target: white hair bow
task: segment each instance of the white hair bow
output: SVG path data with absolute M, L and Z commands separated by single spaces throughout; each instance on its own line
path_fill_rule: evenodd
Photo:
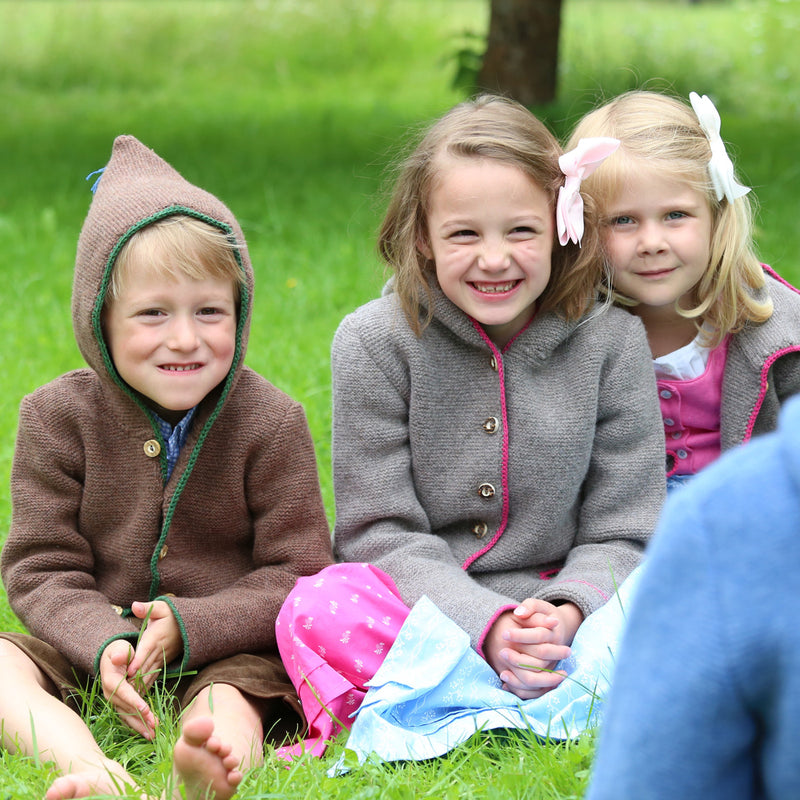
M 708 140 L 711 148 L 712 156 L 708 164 L 708 170 L 718 201 L 725 197 L 730 203 L 749 192 L 750 188 L 739 184 L 734 177 L 734 167 L 720 135 L 721 123 L 720 116 L 712 101 L 704 94 L 701 98 L 696 92 L 691 92 L 689 98 L 692 106 L 698 118 L 700 125 Z
M 565 177 L 564 185 L 560 188 L 556 208 L 556 221 L 560 244 L 565 245 L 570 240 L 580 245 L 584 229 L 584 206 L 580 191 L 581 181 L 590 174 L 610 155 L 620 146 L 620 140 L 608 137 L 593 137 L 579 140 L 578 145 L 572 150 L 559 157 L 559 165 Z

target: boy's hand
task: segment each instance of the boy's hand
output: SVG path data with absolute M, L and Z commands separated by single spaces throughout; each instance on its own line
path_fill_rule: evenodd
M 100 659 L 99 670 L 102 689 L 105 697 L 113 706 L 125 724 L 148 740 L 153 740 L 158 721 L 146 702 L 128 680 L 128 665 L 135 652 L 129 642 L 122 640 L 117 640 L 110 643 L 104 650 Z
M 495 670 L 503 682 L 503 688 L 524 699 L 539 697 L 562 682 L 567 673 L 552 671 L 558 662 L 569 656 L 572 639 L 584 617 L 577 607 L 570 603 L 559 606 L 541 600 L 527 599 L 512 612 L 505 612 L 495 622 L 485 640 L 483 646 L 488 662 Z
M 143 687 L 145 691 L 150 688 L 163 667 L 179 656 L 183 648 L 183 642 L 179 627 L 169 604 L 163 601 L 145 602 L 136 602 L 132 603 L 132 612 L 137 618 L 147 620 L 139 639 L 134 654 L 127 667 L 127 678 Z

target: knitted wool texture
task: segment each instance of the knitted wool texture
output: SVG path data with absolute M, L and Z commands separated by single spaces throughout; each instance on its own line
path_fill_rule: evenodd
M 132 602 L 160 599 L 171 605 L 183 638 L 181 668 L 193 668 L 236 654 L 275 651 L 274 619 L 298 576 L 315 572 L 331 562 L 329 531 L 320 493 L 313 444 L 302 407 L 243 364 L 254 277 L 240 227 L 226 206 L 210 194 L 190 184 L 158 156 L 129 135 L 117 139 L 83 227 L 78 245 L 73 292 L 73 324 L 80 349 L 92 369 L 77 369 L 58 378 L 23 399 L 11 478 L 12 522 L 2 557 L 2 576 L 12 608 L 31 634 L 55 646 L 72 664 L 93 672 L 104 648 L 114 639 L 137 641 L 139 622 L 128 613 Z M 191 430 L 170 478 L 167 482 L 163 441 L 143 401 L 117 376 L 103 340 L 100 317 L 112 264 L 123 243 L 142 226 L 171 214 L 189 214 L 229 232 L 236 244 L 244 275 L 234 363 L 226 380 L 199 403 Z
M 243 233 L 232 212 L 215 196 L 191 184 L 163 159 L 132 136 L 125 135 L 115 138 L 110 159 L 101 177 L 78 241 L 72 300 L 73 325 L 77 343 L 87 363 L 101 375 L 105 370 L 104 357 L 97 335 L 97 321 L 114 261 L 120 249 L 135 232 L 153 221 L 178 213 L 197 217 L 226 230 L 233 235 L 242 266 L 248 303 L 253 291 L 253 273 Z M 240 310 L 243 326 L 239 336 L 242 354 L 246 348 L 249 326 L 249 307 Z

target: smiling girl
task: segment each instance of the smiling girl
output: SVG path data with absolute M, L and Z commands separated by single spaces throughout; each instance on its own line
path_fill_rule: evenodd
M 594 199 L 602 220 L 602 240 L 616 301 L 645 323 L 659 390 L 666 444 L 668 485 L 682 484 L 726 449 L 749 440 L 753 435 L 774 429 L 781 403 L 800 389 L 800 295 L 754 255 L 749 189 L 738 183 L 720 135 L 720 117 L 709 98 L 691 94 L 691 106 L 659 93 L 636 91 L 620 96 L 587 115 L 576 127 L 571 142 L 590 136 L 613 136 L 621 141 L 620 149 L 583 183 L 586 194 Z
M 526 108 L 489 95 L 458 106 L 433 125 L 403 165 L 379 237 L 379 250 L 395 277 L 386 293 L 344 318 L 333 342 L 333 451 L 336 504 L 335 548 L 342 563 L 297 584 L 278 617 L 278 644 L 310 722 L 314 753 L 338 730 L 332 716 L 345 723 L 364 697 L 364 685 L 383 660 L 411 606 L 425 594 L 468 634 L 472 645 L 497 673 L 505 689 L 522 698 L 536 698 L 560 684 L 565 674 L 552 668 L 565 656 L 583 619 L 609 599 L 617 585 L 635 568 L 655 524 L 664 494 L 658 405 L 645 337 L 639 321 L 619 309 L 593 305 L 601 277 L 597 229 L 585 223 L 579 181 L 618 145 L 613 139 L 586 141 L 565 157 L 552 134 Z

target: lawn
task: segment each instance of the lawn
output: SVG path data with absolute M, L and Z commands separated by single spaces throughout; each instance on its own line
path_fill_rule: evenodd
M 106 163 L 115 134 L 133 133 L 192 180 L 225 200 L 243 224 L 256 272 L 256 300 L 247 363 L 305 405 L 317 449 L 324 496 L 331 520 L 329 344 L 341 316 L 377 294 L 385 277 L 374 253 L 374 235 L 384 206 L 386 177 L 409 132 L 465 97 L 453 84 L 457 51 L 487 29 L 489 0 L 15 0 L 0 2 L 0 153 L 0 272 L 6 311 L 1 319 L 0 478 L 0 541 L 10 522 L 8 483 L 19 399 L 38 385 L 82 363 L 72 336 L 69 303 L 75 243 L 92 194 L 84 176 Z M 796 137 L 800 106 L 800 66 L 791 53 L 800 34 L 800 0 L 730 0 L 692 4 L 671 0 L 566 0 L 564 7 L 559 100 L 537 111 L 560 136 L 597 100 L 640 85 L 709 94 L 720 107 L 725 137 L 744 181 L 754 187 L 760 206 L 757 241 L 760 255 L 791 281 L 800 282 L 800 202 Z M 571 746 L 538 746 L 528 739 L 509 741 L 479 738 L 439 762 L 396 767 L 369 766 L 337 780 L 324 775 L 330 761 L 287 770 L 272 763 L 246 782 L 245 797 L 495 797 L 564 798 L 581 796 L 591 759 L 591 737 Z M 173 726 L 166 724 L 156 753 L 126 738 L 102 713 L 92 723 L 147 779 L 162 782 Z M 40 798 L 49 779 L 46 766 L 0 755 L 0 797 Z M 20 627 L 0 594 L 0 626 Z

